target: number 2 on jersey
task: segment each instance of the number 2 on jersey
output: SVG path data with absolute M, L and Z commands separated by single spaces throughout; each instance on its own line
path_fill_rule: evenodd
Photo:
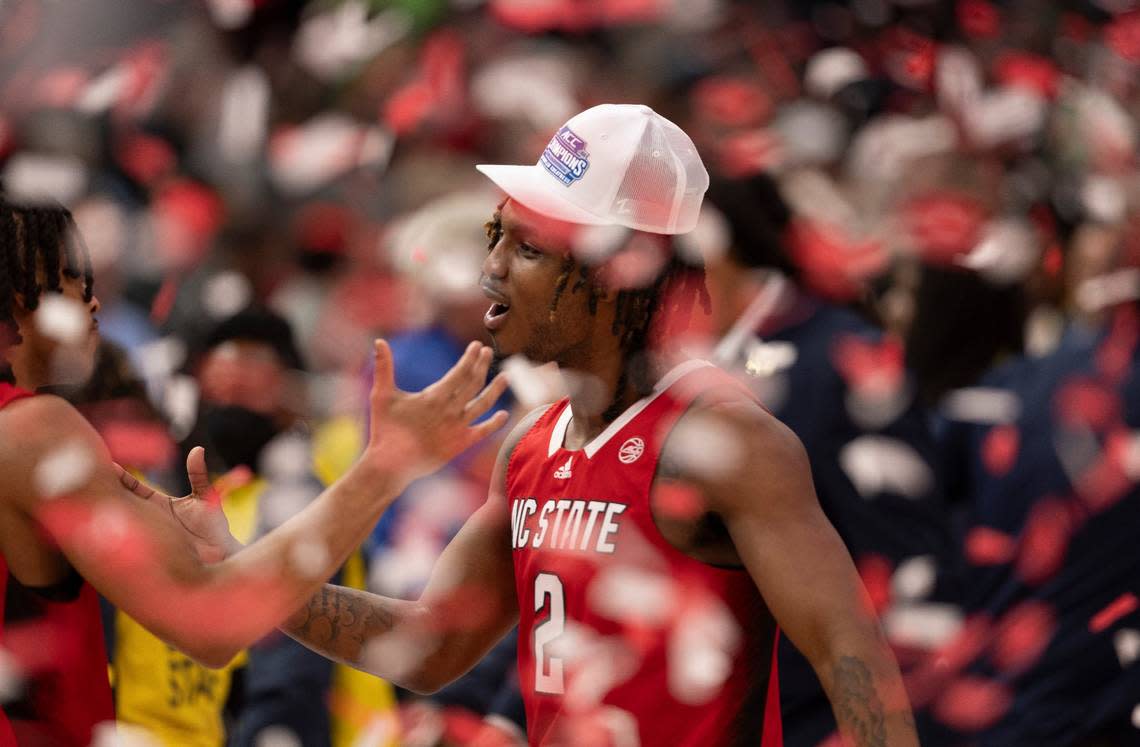
M 534 605 L 536 615 L 546 607 L 548 612 L 547 619 L 535 627 L 533 633 L 534 638 L 533 647 L 536 671 L 535 676 L 535 691 L 547 694 L 564 694 L 563 669 L 563 662 L 560 657 L 548 656 L 544 650 L 546 646 L 563 633 L 565 624 L 565 606 L 563 585 L 557 575 L 543 572 L 535 576 Z

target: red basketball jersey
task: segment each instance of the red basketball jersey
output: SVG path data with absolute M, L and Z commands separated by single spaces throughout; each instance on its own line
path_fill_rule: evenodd
M 510 459 L 506 481 L 520 617 L 518 655 L 520 683 L 526 707 L 528 737 L 532 745 L 758 745 L 780 747 L 782 741 L 774 650 L 779 630 L 745 569 L 716 567 L 694 559 L 674 548 L 659 532 L 649 506 L 661 448 L 673 425 L 699 394 L 726 385 L 726 377 L 708 363 L 691 360 L 664 376 L 652 395 L 634 405 L 580 451 L 562 448 L 572 414 L 567 399 L 551 407 L 519 442 Z M 656 499 L 684 511 L 684 495 Z
M 23 693 L 15 699 L 5 703 L 0 721 L 0 747 L 47 745 L 54 747 L 85 747 L 91 743 L 94 727 L 101 722 L 113 721 L 115 717 L 107 669 L 107 662 L 98 595 L 92 588 L 76 575 L 49 590 L 25 587 L 10 574 L 6 561 L 0 555 L 0 644 L 13 658 L 25 675 Z M 32 393 L 0 381 L 0 409 Z

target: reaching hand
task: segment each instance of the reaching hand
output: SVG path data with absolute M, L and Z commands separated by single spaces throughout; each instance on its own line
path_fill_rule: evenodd
M 391 352 L 385 340 L 375 342 L 375 373 L 370 397 L 371 431 L 363 459 L 408 481 L 431 473 L 505 424 L 509 415 L 503 410 L 477 426 L 471 424 L 490 409 L 506 389 L 507 379 L 501 375 L 484 387 L 492 356 L 490 348 L 476 342 L 470 344 L 459 361 L 438 381 L 418 393 L 406 393 L 395 387 Z
M 205 462 L 205 450 L 201 447 L 194 447 L 187 456 L 186 468 L 191 487 L 191 494 L 178 498 L 169 496 L 141 482 L 117 464 L 114 465 L 121 483 L 136 496 L 166 509 L 187 534 L 201 561 L 208 563 L 218 562 L 242 547 L 230 534 L 227 521 L 215 496 L 225 491 L 239 486 L 242 478 L 234 472 L 228 473 L 211 486 Z

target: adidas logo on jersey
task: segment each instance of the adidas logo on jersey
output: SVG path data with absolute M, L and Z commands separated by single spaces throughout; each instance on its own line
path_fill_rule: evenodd
M 571 468 L 573 457 L 569 457 L 567 462 L 557 469 L 554 474 L 554 478 L 562 480 L 569 479 L 572 475 Z

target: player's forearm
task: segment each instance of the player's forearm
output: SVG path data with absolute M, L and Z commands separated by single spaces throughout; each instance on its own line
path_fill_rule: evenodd
M 919 744 L 909 703 L 897 664 L 881 636 L 871 632 L 847 636 L 835 645 L 832 654 L 815 667 L 828 695 L 841 733 L 857 747 L 915 747 Z
M 216 631 L 217 644 L 223 649 L 244 647 L 269 632 L 320 589 L 363 541 L 380 515 L 405 485 L 398 478 L 358 464 L 302 511 L 268 534 L 211 568 L 211 579 L 201 591 L 205 597 L 230 598 L 229 591 L 240 592 L 257 600 L 256 611 L 250 610 L 242 623 L 236 615 L 228 615 L 228 623 L 220 619 Z M 219 615 L 226 618 L 226 610 L 218 609 Z
M 414 691 L 433 689 L 422 673 L 421 665 L 426 658 L 418 649 L 431 636 L 425 621 L 428 616 L 420 603 L 389 598 L 361 590 L 326 584 L 281 625 L 281 630 L 310 649 L 329 659 L 363 670 Z

